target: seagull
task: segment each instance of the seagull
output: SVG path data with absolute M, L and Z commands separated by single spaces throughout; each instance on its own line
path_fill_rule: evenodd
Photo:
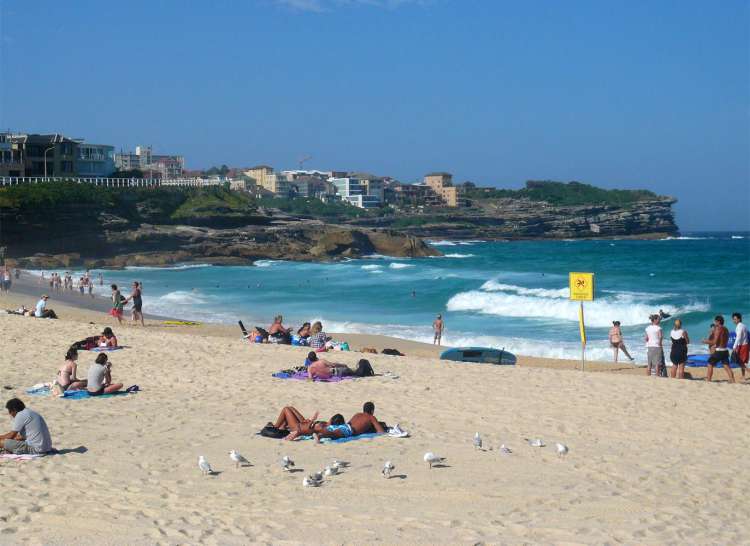
M 208 475 L 214 473 L 210 465 L 204 456 L 200 455 L 198 458 L 198 466 L 201 471 L 204 475 Z
M 385 478 L 390 479 L 391 475 L 391 472 L 395 469 L 395 465 L 390 461 L 386 461 L 382 470 L 382 473 Z
M 320 482 L 324 481 L 323 480 L 323 473 L 321 472 L 317 472 L 309 476 L 310 477 L 314 480 Z
M 474 436 L 473 443 L 475 449 L 481 449 L 482 447 L 482 440 L 480 435 L 477 431 Z
M 531 447 L 542 448 L 540 447 L 545 447 L 545 442 L 541 439 L 537 438 L 535 439 L 526 439 L 528 443 Z
M 324 475 L 329 477 L 338 474 L 339 468 L 340 467 L 336 466 L 330 465 L 332 466 L 326 466 L 323 472 Z
M 322 483 L 322 476 L 320 479 L 316 479 L 316 475 L 312 475 L 305 477 L 303 480 L 303 486 L 306 487 L 317 487 L 321 485 Z
M 285 456 L 281 459 L 281 463 L 282 469 L 285 471 L 289 471 L 293 466 L 294 468 L 295 464 L 289 457 L 290 456 Z
M 569 449 L 565 444 L 559 443 L 555 443 L 557 451 L 559 457 L 564 457 L 568 454 L 569 450 Z
M 512 450 L 504 444 L 502 444 L 499 448 L 499 452 L 504 455 L 507 455 L 512 453 Z
M 249 464 L 249 461 L 243 456 L 235 450 L 230 450 L 229 455 L 230 459 L 235 463 L 236 468 L 238 468 L 243 464 Z
M 430 469 L 434 464 L 444 462 L 445 458 L 438 456 L 431 452 L 426 452 L 423 458 L 423 460 L 428 463 Z
M 345 465 L 344 463 L 336 459 L 334 459 L 331 464 L 331 467 L 335 469 L 337 471 L 344 467 Z

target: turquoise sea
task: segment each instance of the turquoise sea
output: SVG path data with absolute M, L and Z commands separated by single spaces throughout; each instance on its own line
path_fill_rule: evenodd
M 581 355 L 577 322 L 578 303 L 568 301 L 568 271 L 590 271 L 596 274 L 596 300 L 584 305 L 589 340 L 587 359 L 611 360 L 606 335 L 613 319 L 622 323 L 626 344 L 641 361 L 645 353 L 641 337 L 649 315 L 660 309 L 682 318 L 693 340 L 704 338 L 713 315 L 721 312 L 729 322 L 732 311 L 744 312 L 750 319 L 750 234 L 742 233 L 693 233 L 680 237 L 651 241 L 629 240 L 491 242 L 476 241 L 431 241 L 445 257 L 408 259 L 379 256 L 328 264 L 260 260 L 251 266 L 225 267 L 187 265 L 168 268 L 130 268 L 118 271 L 103 271 L 106 280 L 127 288 L 134 279 L 144 283 L 144 309 L 149 312 L 203 321 L 268 325 L 275 314 L 283 314 L 288 325 L 298 325 L 303 321 L 322 320 L 327 331 L 375 333 L 431 342 L 431 323 L 437 313 L 443 313 L 447 327 L 443 343 L 456 346 L 475 345 L 501 347 L 519 354 L 575 358 Z M 705 348 L 693 343 L 691 351 L 700 352 Z

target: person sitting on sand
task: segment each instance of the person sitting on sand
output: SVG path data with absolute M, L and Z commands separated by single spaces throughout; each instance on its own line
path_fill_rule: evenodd
M 13 398 L 6 403 L 7 410 L 13 420 L 11 431 L 0 436 L 0 447 L 7 452 L 19 455 L 28 454 L 43 454 L 52 450 L 51 437 L 46 423 L 42 416 L 32 410 L 26 408 L 24 403 L 19 398 Z
M 320 321 L 316 321 L 312 326 L 310 330 L 310 335 L 308 339 L 308 345 L 313 349 L 317 351 L 325 351 L 326 342 L 329 340 L 326 334 L 323 330 L 322 324 Z
M 95 396 L 117 392 L 123 387 L 123 383 L 112 383 L 111 374 L 111 364 L 106 354 L 103 353 L 98 355 L 95 361 L 90 367 L 88 371 L 88 377 L 87 390 L 91 396 Z
M 284 327 L 282 323 L 283 319 L 282 315 L 279 315 L 274 318 L 274 322 L 269 328 L 268 335 L 269 333 L 269 342 L 273 342 L 283 344 L 291 344 L 291 328 Z
M 45 294 L 40 299 L 37 303 L 35 311 L 34 316 L 38 318 L 46 318 L 57 319 L 56 313 L 51 309 L 47 309 L 46 307 L 49 296 Z
M 85 388 L 87 384 L 87 380 L 81 380 L 77 378 L 77 369 L 78 351 L 72 348 L 67 351 L 65 358 L 65 362 L 58 371 L 55 381 L 55 386 L 59 387 L 60 394 L 69 389 L 80 389 Z
M 362 412 L 354 414 L 348 423 L 350 426 L 354 436 L 369 433 L 382 433 L 386 432 L 386 426 L 378 421 L 374 416 L 375 406 L 373 402 L 366 402 L 363 406 Z
M 110 327 L 105 327 L 102 332 L 101 336 L 99 337 L 97 345 L 101 348 L 114 348 L 118 347 L 118 342 L 116 337 Z
M 311 323 L 309 322 L 305 322 L 299 329 L 297 333 L 300 339 L 304 339 L 306 340 L 310 337 L 311 333 Z

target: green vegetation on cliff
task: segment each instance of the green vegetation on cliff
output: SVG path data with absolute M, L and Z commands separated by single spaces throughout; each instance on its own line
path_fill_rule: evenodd
M 642 201 L 658 199 L 656 194 L 647 190 L 608 190 L 574 181 L 566 183 L 551 181 L 527 181 L 526 187 L 520 190 L 485 188 L 468 188 L 465 193 L 466 197 L 473 200 L 508 198 L 525 198 L 535 201 L 545 202 L 559 206 L 607 205 L 624 206 Z

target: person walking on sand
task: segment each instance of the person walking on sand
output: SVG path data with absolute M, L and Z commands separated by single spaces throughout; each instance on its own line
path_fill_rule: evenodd
M 436 318 L 433 323 L 434 336 L 433 343 L 439 346 L 441 345 L 441 341 L 444 328 L 444 322 L 441 314 L 438 314 Z
M 647 350 L 647 375 L 658 377 L 662 375 L 662 367 L 664 366 L 663 341 L 663 334 L 662 329 L 659 324 L 661 319 L 658 313 L 650 316 L 651 324 L 645 330 L 645 339 Z
M 750 359 L 750 339 L 747 328 L 742 321 L 742 315 L 738 312 L 732 313 L 732 319 L 736 326 L 736 337 L 733 346 L 733 352 L 740 367 L 743 380 L 746 380 L 746 371 L 749 359 Z
M 714 320 L 714 327 L 710 338 L 702 341 L 712 349 L 708 362 L 706 381 L 711 382 L 712 380 L 714 366 L 718 364 L 725 368 L 730 383 L 734 383 L 735 380 L 729 359 L 729 349 L 727 348 L 728 338 L 728 330 L 724 325 L 724 319 L 722 315 L 717 315 Z
M 613 326 L 609 332 L 609 340 L 610 344 L 613 349 L 614 359 L 614 363 L 618 363 L 618 354 L 620 349 L 631 362 L 635 359 L 628 352 L 623 340 L 620 321 L 613 321 Z
M 125 303 L 132 300 L 133 307 L 131 320 L 134 324 L 138 321 L 140 321 L 141 325 L 145 327 L 142 309 L 142 291 L 140 283 L 138 281 L 134 281 L 132 287 L 131 295 L 127 299 Z
M 125 298 L 121 294 L 121 293 L 116 284 L 112 284 L 111 286 L 112 296 L 111 294 L 112 304 L 112 308 L 109 314 L 117 318 L 119 324 L 121 325 L 122 323 L 123 307 Z
M 684 379 L 684 370 L 687 359 L 689 341 L 688 332 L 682 327 L 682 323 L 680 319 L 675 319 L 673 327 L 670 333 L 671 344 L 670 356 L 670 360 L 672 364 L 671 375 L 672 378 Z

